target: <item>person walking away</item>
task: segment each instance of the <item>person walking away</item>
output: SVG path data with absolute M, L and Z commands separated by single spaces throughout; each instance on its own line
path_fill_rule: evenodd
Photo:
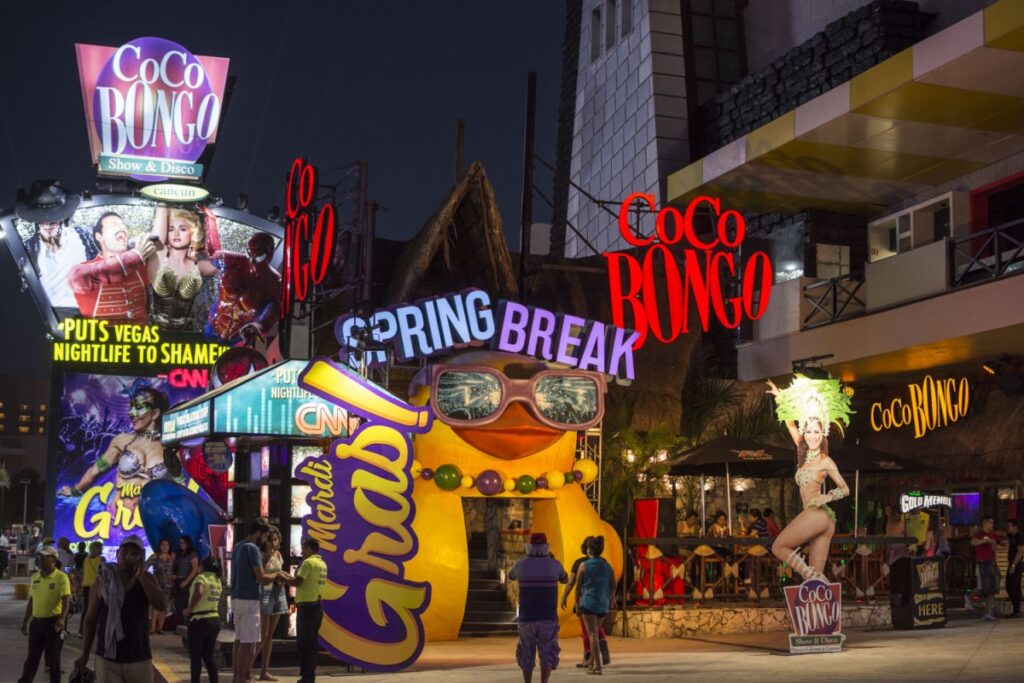
M 8 571 L 8 567 L 10 554 L 10 541 L 7 535 L 4 531 L 0 530 L 0 579 L 4 578 Z
M 563 591 L 561 599 L 561 606 L 563 610 L 567 609 L 568 596 L 572 594 L 575 588 L 578 568 L 582 563 L 588 559 L 587 550 L 587 545 L 592 538 L 600 538 L 603 543 L 603 537 L 586 537 L 581 546 L 581 556 L 575 560 L 569 572 L 569 581 Z M 577 603 L 574 607 L 574 612 L 579 618 L 582 630 L 583 650 L 583 660 L 576 664 L 576 668 L 588 668 L 591 655 L 591 640 Z M 602 626 L 599 630 L 599 649 L 601 653 L 602 663 L 607 666 L 610 662 L 610 654 L 604 630 Z
M 174 563 L 175 594 L 174 611 L 180 615 L 189 602 L 189 588 L 192 581 L 199 572 L 199 557 L 193 546 L 192 539 L 186 535 L 179 537 L 179 548 L 175 556 Z
M 1006 590 L 1011 600 L 1012 610 L 1009 618 L 1021 618 L 1021 579 L 1024 568 L 1024 537 L 1016 521 L 1011 521 L 1008 525 L 1007 540 L 1009 544 L 1008 553 L 1008 566 L 1006 578 Z
M 177 596 L 177 591 L 180 591 L 179 583 L 175 576 L 175 568 L 178 558 L 171 550 L 171 543 L 169 539 L 164 538 L 159 541 L 157 549 L 146 561 L 146 568 L 152 568 L 152 573 L 165 596 L 165 600 L 170 608 Z M 150 635 L 162 633 L 168 612 L 153 610 L 151 615 L 150 628 Z M 185 625 L 182 618 L 182 625 Z
M 234 615 L 233 672 L 233 683 L 245 683 L 249 682 L 254 651 L 261 640 L 259 583 L 277 578 L 264 572 L 259 548 L 265 541 L 270 529 L 269 525 L 264 519 L 256 519 L 250 524 L 248 537 L 234 548 L 232 555 L 231 576 L 231 608 Z
M 118 550 L 116 563 L 100 565 L 87 610 L 82 654 L 75 664 L 75 670 L 85 670 L 94 640 L 96 641 L 96 680 L 100 683 L 153 683 L 153 668 L 148 629 L 150 609 L 166 610 L 165 598 L 154 577 L 145 571 L 143 542 L 137 535 L 124 536 Z
M 993 621 L 997 619 L 992 612 L 995 594 L 997 590 L 997 572 L 995 564 L 995 547 L 1000 541 L 1000 537 L 993 533 L 994 519 L 990 516 L 985 516 L 982 520 L 981 529 L 972 536 L 970 543 L 974 547 L 977 571 L 979 582 L 976 592 L 977 596 L 985 598 L 981 619 L 985 621 Z M 971 608 L 972 593 L 965 596 L 965 606 Z
M 300 676 L 299 683 L 316 683 L 316 655 L 318 650 L 319 632 L 323 616 L 321 600 L 327 574 L 326 565 L 319 554 L 319 542 L 311 538 L 307 538 L 302 545 L 303 562 L 294 578 L 281 573 L 279 582 L 296 587 L 295 600 L 297 612 L 296 637 L 300 663 Z
M 187 637 L 191 668 L 191 683 L 200 683 L 202 668 L 205 664 L 210 683 L 219 683 L 218 671 L 215 653 L 216 642 L 220 629 L 219 604 L 223 589 L 220 563 L 212 556 L 208 556 L 201 562 L 201 572 L 192 583 L 189 603 L 182 614 L 187 623 Z
M 89 546 L 89 553 L 83 562 L 82 587 L 82 613 L 79 623 L 78 635 L 82 636 L 87 612 L 90 601 L 90 596 L 91 588 L 94 584 L 98 575 L 98 571 L 100 564 L 104 562 L 102 555 L 102 543 L 98 541 L 94 541 Z
M 277 679 L 269 674 L 269 670 L 274 633 L 282 616 L 288 614 L 288 606 L 283 583 L 279 581 L 272 581 L 268 584 L 261 585 L 260 617 L 261 621 L 261 643 L 257 653 L 254 653 L 254 663 L 256 654 L 260 654 L 262 658 L 259 681 L 276 681 Z M 270 577 L 278 575 L 283 570 L 283 559 L 279 551 L 281 544 L 281 535 L 277 527 L 271 526 L 266 542 L 262 548 L 264 569 Z
M 61 683 L 61 653 L 71 592 L 69 579 L 65 573 L 57 568 L 58 551 L 50 546 L 42 546 L 39 551 L 40 570 L 32 574 L 29 599 L 21 626 L 21 632 L 29 638 L 28 653 L 19 683 L 31 683 L 34 679 L 41 657 L 45 654 L 50 683 Z
M 508 577 L 519 582 L 518 628 L 519 636 L 516 652 L 517 663 L 522 671 L 524 683 L 531 683 L 533 670 L 539 657 L 541 670 L 541 683 L 547 683 L 553 670 L 557 668 L 559 661 L 558 583 L 568 583 L 568 576 L 561 564 L 550 555 L 550 550 L 545 533 L 533 533 L 526 548 L 527 555 L 515 563 Z M 597 642 L 597 633 L 590 635 L 591 642 Z M 591 662 L 598 658 L 592 657 Z
M 587 546 L 588 559 L 579 567 L 577 579 L 577 599 L 584 622 L 592 641 L 596 639 L 600 627 L 610 610 L 615 608 L 615 600 L 614 596 L 615 582 L 614 572 L 611 566 L 601 555 L 603 551 L 603 543 L 592 537 Z M 591 658 L 588 673 L 598 675 L 602 674 L 602 663 L 596 658 Z

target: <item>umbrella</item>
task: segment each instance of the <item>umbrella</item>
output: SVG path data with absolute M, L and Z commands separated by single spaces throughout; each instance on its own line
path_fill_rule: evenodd
M 725 435 L 681 453 L 669 460 L 668 474 L 672 476 L 701 476 L 701 503 L 702 527 L 706 522 L 704 476 L 726 476 L 726 486 L 728 525 L 732 529 L 731 508 L 731 475 L 762 477 L 772 477 L 787 476 L 792 473 L 794 465 L 794 450 L 764 445 L 751 440 L 738 438 Z
M 891 454 L 860 444 L 858 439 L 854 444 L 846 445 L 830 453 L 830 457 L 834 460 L 841 471 L 854 471 L 855 475 L 854 510 L 854 537 L 858 536 L 859 504 L 859 481 L 860 473 L 910 472 L 933 471 L 938 469 L 911 459 Z

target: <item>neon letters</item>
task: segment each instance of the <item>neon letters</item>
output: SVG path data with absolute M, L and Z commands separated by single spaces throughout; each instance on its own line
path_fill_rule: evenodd
M 335 324 L 335 337 L 343 349 L 361 349 L 369 341 L 378 345 L 393 345 L 396 357 L 402 361 L 431 356 L 473 346 L 487 347 L 506 352 L 526 355 L 584 370 L 591 370 L 632 380 L 635 376 L 633 353 L 639 333 L 568 314 L 560 314 L 537 307 L 530 307 L 501 299 L 494 311 L 489 295 L 481 290 L 468 290 L 376 311 L 367 321 L 352 315 L 340 317 Z M 366 350 L 369 365 L 384 363 L 387 357 L 382 350 Z M 341 353 L 342 359 L 351 367 L 359 366 L 360 356 L 353 351 Z
M 289 172 L 285 195 L 286 230 L 283 265 L 282 319 L 290 312 L 292 293 L 296 300 L 302 302 L 308 298 L 310 285 L 322 285 L 332 260 L 336 225 L 336 214 L 334 206 L 328 203 L 319 208 L 313 205 L 318 187 L 318 172 L 316 167 L 301 159 L 295 159 Z M 311 226 L 311 219 L 315 213 L 315 225 Z
M 929 374 L 918 384 L 908 384 L 909 402 L 897 397 L 886 405 L 877 401 L 870 408 L 870 422 L 874 431 L 912 426 L 915 438 L 919 438 L 928 432 L 955 422 L 964 416 L 969 409 L 970 399 L 970 386 L 967 378 L 934 380 Z
M 656 207 L 654 195 L 634 192 L 621 203 L 619 214 L 619 228 L 622 236 L 630 246 L 647 249 L 641 260 L 627 252 L 608 252 L 603 255 L 607 261 L 613 321 L 619 328 L 626 327 L 626 305 L 630 309 L 633 326 L 639 333 L 633 347 L 638 350 L 645 343 L 649 332 L 662 343 L 669 343 L 689 331 L 689 308 L 691 300 L 696 304 L 701 327 L 706 332 L 709 328 L 711 311 L 722 325 L 730 329 L 738 327 L 744 317 L 754 321 L 763 315 L 769 302 L 774 271 L 765 252 L 753 252 L 739 275 L 733 250 L 743 242 L 746 229 L 744 217 L 736 210 L 721 211 L 721 200 L 703 196 L 694 198 L 683 212 L 672 206 L 663 207 L 657 214 L 655 235 L 644 238 L 637 237 L 629 223 L 629 211 L 634 202 L 642 201 L 653 211 Z M 702 241 L 694 225 L 695 213 L 702 203 L 709 205 L 717 218 L 714 237 L 708 241 Z M 659 301 L 660 290 L 655 276 L 659 260 L 664 272 L 664 300 L 667 305 L 668 319 L 663 321 Z M 740 275 L 741 295 L 726 298 L 726 284 Z M 687 249 L 669 249 L 685 240 Z

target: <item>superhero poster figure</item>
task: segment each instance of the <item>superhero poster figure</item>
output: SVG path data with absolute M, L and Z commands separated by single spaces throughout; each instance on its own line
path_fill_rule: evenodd
M 281 275 L 269 264 L 274 250 L 274 241 L 271 235 L 264 233 L 256 233 L 247 241 L 247 254 L 224 251 L 217 252 L 212 258 L 222 260 L 223 270 L 218 296 L 210 315 L 207 331 L 234 345 L 251 345 L 268 337 L 279 317 L 280 307 Z

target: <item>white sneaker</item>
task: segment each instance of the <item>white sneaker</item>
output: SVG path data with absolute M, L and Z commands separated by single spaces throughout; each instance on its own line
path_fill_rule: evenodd
M 986 613 L 981 616 L 981 620 L 984 621 L 996 621 L 997 619 L 995 616 L 989 613 Z
M 970 594 L 966 594 L 964 597 L 965 604 L 965 608 L 973 610 L 975 608 L 972 602 Z

